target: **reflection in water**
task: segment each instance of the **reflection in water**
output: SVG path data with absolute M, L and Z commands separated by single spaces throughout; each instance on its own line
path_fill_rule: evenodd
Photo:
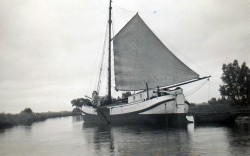
M 73 119 L 73 122 L 82 122 L 83 120 L 81 115 L 77 115 L 79 116 L 75 116 L 71 119 Z
M 250 124 L 236 124 L 236 126 L 230 130 L 228 134 L 228 138 L 230 138 L 229 142 L 230 146 L 230 151 L 236 155 L 249 155 L 250 139 Z
M 114 149 L 113 140 L 113 138 L 110 126 L 100 126 L 96 128 L 94 132 L 94 138 L 95 150 L 101 150 L 102 146 L 103 143 L 107 143 L 107 147 L 109 148 L 108 152 L 109 151 L 112 153 Z
M 87 137 L 88 142 L 92 139 L 95 146 L 95 150 L 100 151 L 97 153 L 103 153 L 104 151 L 108 151 L 112 154 L 119 155 L 136 155 L 139 153 L 142 155 L 160 155 L 168 153 L 173 153 L 177 154 L 190 153 L 191 150 L 189 140 L 190 140 L 189 135 L 189 131 L 193 131 L 193 124 L 188 126 L 190 128 L 178 129 L 163 127 L 156 127 L 137 125 L 139 126 L 122 126 L 116 127 L 112 126 L 104 125 L 93 127 L 83 124 L 83 131 L 87 130 L 91 130 L 94 134 Z
M 105 125 L 99 126 L 91 126 L 83 124 L 81 117 L 64 117 L 66 118 L 50 119 L 45 121 L 32 124 L 32 126 L 17 126 L 0 132 L 0 155 L 7 156 L 19 155 L 32 156 L 34 155 L 39 156 L 47 155 L 60 156 L 65 156 L 69 155 L 80 156 L 87 155 L 85 156 L 113 155 L 117 156 L 134 155 L 198 155 L 220 155 L 231 156 L 250 155 L 250 129 L 249 125 L 241 125 L 229 127 L 226 127 L 222 125 L 201 125 L 189 124 L 184 128 L 170 128 L 162 126 L 147 126 L 143 125 L 125 126 L 109 126 Z
M 112 132 L 112 128 L 108 125 L 102 125 L 94 126 L 83 124 L 83 133 L 89 133 L 91 132 L 93 134 L 89 134 L 85 136 L 85 138 L 89 144 L 93 144 L 94 146 L 95 153 L 98 155 L 98 154 L 102 154 L 107 153 L 112 154 L 114 151 L 113 136 Z
M 104 153 L 108 153 L 114 155 L 229 155 L 245 155 L 250 154 L 250 150 L 248 149 L 250 142 L 250 138 L 249 129 L 244 129 L 244 130 L 226 127 L 222 125 L 211 125 L 195 126 L 195 124 L 188 124 L 186 128 L 181 128 L 155 127 L 138 125 L 136 126 L 109 126 L 105 125 L 99 126 L 89 126 L 83 124 L 83 131 L 90 130 L 94 135 L 90 135 L 87 139 L 94 144 L 97 154 Z M 235 133 L 235 130 L 240 131 Z M 232 143 L 232 138 L 234 140 Z

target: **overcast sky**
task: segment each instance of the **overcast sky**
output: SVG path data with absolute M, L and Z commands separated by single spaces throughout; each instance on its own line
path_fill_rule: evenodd
M 98 69 L 101 56 L 108 15 L 108 0 L 0 0 L 0 112 L 17 113 L 29 106 L 34 112 L 72 110 L 70 100 L 88 95 L 94 90 L 98 74 Z M 244 0 L 141 0 L 113 0 L 113 12 L 114 28 L 115 34 L 138 12 L 145 22 L 168 48 L 186 64 L 202 76 L 211 75 L 210 83 L 206 83 L 202 88 L 193 94 L 186 97 L 190 102 L 200 103 L 212 97 L 220 97 L 218 89 L 221 83 L 222 64 L 231 62 L 236 58 L 241 65 L 244 61 L 250 67 L 250 0 Z M 184 92 L 188 93 L 204 82 L 198 82 L 184 87 Z

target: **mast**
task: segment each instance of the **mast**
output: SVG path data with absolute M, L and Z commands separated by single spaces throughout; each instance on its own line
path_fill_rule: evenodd
M 108 63 L 108 101 L 110 104 L 112 100 L 111 99 L 111 27 L 112 21 L 111 17 L 112 5 L 111 7 L 112 0 L 110 0 L 109 7 L 109 22 L 108 20 L 109 26 L 109 48 Z

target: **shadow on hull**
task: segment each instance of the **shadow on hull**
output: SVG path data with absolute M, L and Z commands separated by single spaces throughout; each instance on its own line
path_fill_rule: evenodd
M 188 122 L 186 118 L 186 114 L 166 114 L 168 115 L 160 114 L 149 115 L 143 114 L 125 114 L 123 115 L 118 115 L 106 116 L 104 119 L 102 116 L 98 115 L 83 115 L 84 123 L 84 124 L 88 126 L 95 125 L 120 125 L 118 126 L 125 125 L 140 125 L 159 126 L 178 127 L 183 127 L 187 126 Z

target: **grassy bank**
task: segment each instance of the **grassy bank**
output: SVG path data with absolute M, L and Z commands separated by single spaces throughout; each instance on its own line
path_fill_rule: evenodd
M 10 114 L 0 113 L 0 129 L 5 128 L 11 127 L 17 125 L 30 125 L 34 122 L 41 121 L 43 121 L 49 118 L 65 117 L 68 116 L 79 115 L 76 113 L 74 113 L 70 111 L 63 111 L 61 112 L 50 112 L 40 113 L 26 112 L 22 112 L 18 114 Z

